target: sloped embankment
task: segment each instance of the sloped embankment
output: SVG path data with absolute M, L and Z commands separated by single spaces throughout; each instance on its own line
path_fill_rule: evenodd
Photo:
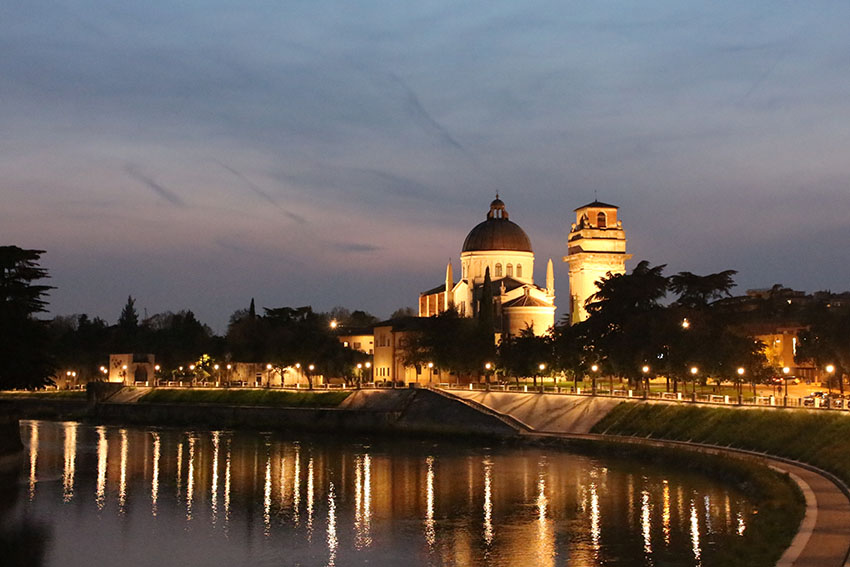
M 850 414 L 825 410 L 800 411 L 766 410 L 747 410 L 719 408 L 710 408 L 673 404 L 622 403 L 606 415 L 593 429 L 593 433 L 647 437 L 725 446 L 761 452 L 810 464 L 829 472 L 850 486 Z

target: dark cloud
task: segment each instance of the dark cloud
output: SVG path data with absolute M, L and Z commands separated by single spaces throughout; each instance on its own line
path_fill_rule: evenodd
M 186 207 L 186 203 L 178 196 L 173 192 L 162 185 L 150 177 L 139 171 L 138 166 L 131 164 L 125 164 L 124 169 L 125 173 L 133 179 L 141 183 L 152 190 L 158 196 L 172 204 L 178 207 Z
M 254 193 L 260 197 L 266 202 L 272 205 L 288 218 L 300 224 L 304 224 L 307 222 L 305 218 L 289 211 L 283 208 L 265 191 L 248 178 L 240 171 L 218 160 L 212 160 L 216 163 L 239 179 Z

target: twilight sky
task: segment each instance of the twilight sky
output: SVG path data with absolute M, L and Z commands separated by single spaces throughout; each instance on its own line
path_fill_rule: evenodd
M 667 263 L 667 272 L 737 270 L 738 291 L 780 283 L 806 291 L 850 289 L 850 3 L 777 1 L 621 2 L 552 1 L 418 2 L 231 1 L 142 2 L 32 0 L 0 3 L 0 243 L 48 250 L 42 262 L 52 275 L 52 314 L 90 313 L 114 322 L 129 293 L 150 313 L 187 308 L 220 332 L 231 313 L 255 297 L 258 307 L 310 305 L 321 311 L 340 305 L 385 316 L 400 306 L 415 306 L 418 292 L 442 283 L 448 258 L 459 272 L 459 251 L 466 233 L 485 217 L 489 202 L 499 191 L 513 219 L 528 232 L 536 253 L 536 279 L 543 282 L 546 258 L 555 259 L 559 317 L 567 304 L 566 239 L 575 208 L 595 198 L 618 205 L 635 262 Z

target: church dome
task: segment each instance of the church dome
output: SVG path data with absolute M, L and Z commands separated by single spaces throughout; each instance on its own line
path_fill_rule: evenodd
M 508 219 L 508 215 L 503 201 L 497 197 L 495 200 L 491 202 L 489 211 L 486 220 L 473 228 L 464 241 L 462 252 L 498 250 L 512 251 L 533 252 L 529 238 L 522 228 Z

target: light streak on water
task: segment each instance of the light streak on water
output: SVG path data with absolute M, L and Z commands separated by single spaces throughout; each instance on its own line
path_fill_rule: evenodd
M 224 486 L 224 503 L 225 525 L 225 530 L 226 534 L 229 526 L 231 503 L 231 465 L 232 461 L 231 446 L 231 439 L 228 438 L 227 443 Z
M 182 440 L 179 440 L 177 445 L 176 468 L 176 495 L 178 502 L 181 500 L 182 486 L 182 474 L 183 452 L 183 444 Z
M 308 459 L 308 469 L 306 502 L 307 510 L 307 529 L 308 541 L 312 541 L 313 525 L 313 516 L 314 508 L 313 510 L 314 498 L 314 460 L 312 456 Z
M 537 544 L 537 560 L 535 565 L 539 566 L 554 565 L 554 545 L 553 538 L 550 533 L 549 521 L 547 515 L 549 501 L 546 495 L 546 461 L 544 456 L 538 464 L 538 479 L 537 486 L 538 488 L 536 501 L 537 509 L 538 539 Z
M 713 532 L 711 514 L 711 501 L 710 497 L 707 493 L 704 497 L 704 502 L 705 534 L 710 534 Z
M 330 481 L 328 492 L 328 516 L 327 539 L 329 554 L 328 567 L 334 567 L 335 563 L 338 546 L 336 519 L 336 508 L 334 484 Z
M 739 536 L 743 536 L 746 530 L 746 524 L 742 513 L 740 511 L 736 514 L 737 526 L 736 532 Z
M 98 510 L 102 510 L 104 506 L 105 502 L 108 453 L 108 439 L 106 433 L 106 428 L 103 426 L 97 426 L 98 439 L 97 456 L 98 460 L 96 490 L 96 503 Z
M 663 509 L 662 513 L 663 531 L 665 545 L 669 546 L 671 539 L 671 521 L 670 498 L 669 482 L 665 479 L 663 482 Z
M 64 443 L 64 461 L 63 484 L 63 498 L 64 502 L 68 502 L 74 498 L 74 489 L 77 441 L 76 436 L 78 423 L 74 422 L 66 422 L 64 425 L 64 432 L 65 436 Z
M 121 429 L 120 432 L 121 441 L 120 450 L 120 466 L 119 489 L 118 499 L 119 513 L 123 515 L 125 513 L 125 509 L 127 496 L 127 467 L 128 445 L 128 437 L 126 429 Z
M 153 458 L 152 471 L 151 490 L 152 514 L 155 518 L 157 516 L 159 481 L 159 466 L 161 447 L 161 442 L 159 433 L 152 433 L 153 439 Z
M 483 533 L 485 542 L 487 546 L 491 546 L 494 536 L 494 529 L 492 521 L 492 511 L 493 507 L 492 498 L 492 462 L 488 455 L 484 461 L 484 501 L 483 508 L 484 516 Z
M 37 478 L 37 467 L 39 444 L 39 422 L 31 422 L 30 441 L 30 463 L 29 486 L 29 500 L 32 501 L 35 497 Z
M 193 517 L 194 484 L 194 468 L 195 452 L 196 438 L 189 436 L 189 446 L 188 465 L 187 476 L 186 499 L 186 517 L 187 521 L 191 521 Z
M 364 539 L 366 547 L 372 544 L 371 532 L 372 508 L 371 473 L 371 458 L 369 454 L 365 454 L 363 467 L 364 471 L 363 492 L 364 490 L 363 505 Z
M 425 538 L 429 548 L 432 552 L 436 539 L 435 534 L 434 505 L 434 456 L 428 456 L 426 460 L 426 465 L 427 469 L 426 476 L 426 507 L 425 530 Z
M 301 488 L 300 483 L 300 446 L 296 444 L 295 449 L 294 467 L 293 480 L 293 519 L 295 526 L 299 525 Z
M 600 511 L 598 491 L 597 486 L 595 482 L 591 482 L 590 487 L 590 500 L 591 538 L 594 554 L 598 556 L 600 549 L 601 530 L 600 521 Z
M 265 474 L 263 504 L 264 535 L 268 537 L 270 535 L 271 521 L 271 501 L 272 491 L 271 468 L 271 456 L 268 446 L 267 448 L 267 456 L 265 468 Z
M 219 470 L 220 432 L 214 431 L 212 434 L 213 452 L 212 463 L 212 473 L 210 491 L 210 503 L 212 524 L 215 526 L 217 520 L 218 508 L 218 494 Z
M 643 550 L 645 555 L 650 556 L 652 555 L 651 522 L 651 504 L 649 490 L 643 490 L 641 494 L 641 528 L 644 544 Z
M 690 531 L 693 555 L 697 565 L 701 565 L 700 533 L 699 530 L 699 521 L 696 504 L 695 500 L 690 500 Z

